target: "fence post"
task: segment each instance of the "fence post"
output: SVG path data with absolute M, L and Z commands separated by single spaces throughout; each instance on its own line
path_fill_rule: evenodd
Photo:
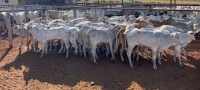
M 105 13 L 105 9 L 102 9 L 102 17 L 104 17 Z
M 40 9 L 42 19 L 44 19 L 44 11 L 43 13 L 44 9 L 42 5 L 41 7 L 41 11 Z
M 73 9 L 74 19 L 76 19 L 76 8 Z
M 49 20 L 49 14 L 47 8 L 46 6 L 45 10 L 46 8 L 45 12 L 46 11 L 45 15 L 46 13 L 46 20 Z
M 13 47 L 12 34 L 11 23 L 10 16 L 10 12 L 7 12 L 6 15 L 7 22 L 6 23 L 6 27 L 8 31 L 9 45 L 10 49 L 11 48 Z M 11 6 L 11 10 L 13 11 L 13 6 Z
M 27 7 L 25 5 L 25 23 L 27 23 L 27 19 L 28 17 L 27 16 L 28 12 L 27 11 Z
M 95 8 L 95 15 L 94 22 L 96 22 L 97 18 L 96 7 Z

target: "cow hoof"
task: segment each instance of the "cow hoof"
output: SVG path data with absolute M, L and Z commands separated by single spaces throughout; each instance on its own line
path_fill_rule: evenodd
M 183 65 L 180 65 L 181 68 L 183 68 Z
M 176 63 L 176 62 L 175 58 L 173 61 Z
M 153 70 L 157 70 L 157 67 L 156 66 L 152 67 L 155 69 Z
M 160 62 L 157 63 L 161 66 L 163 64 Z
M 132 70 L 133 68 L 133 66 L 129 66 L 131 67 Z

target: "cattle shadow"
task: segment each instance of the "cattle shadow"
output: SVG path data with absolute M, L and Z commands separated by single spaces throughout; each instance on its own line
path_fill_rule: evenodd
M 153 70 L 151 61 L 148 61 L 140 56 L 140 60 L 138 61 L 133 60 L 134 69 L 131 69 L 127 59 L 126 52 L 124 52 L 125 59 L 125 63 L 123 65 L 120 59 L 119 54 L 116 54 L 116 59 L 115 63 L 111 63 L 110 60 L 111 57 L 106 58 L 105 51 L 100 51 L 98 64 L 94 64 L 89 58 L 85 59 L 80 56 L 75 56 L 71 53 L 68 60 L 66 59 L 64 54 L 59 54 L 51 53 L 44 57 L 40 59 L 40 53 L 36 53 L 28 51 L 23 53 L 19 53 L 17 57 L 16 57 L 14 61 L 4 66 L 2 69 L 9 70 L 13 67 L 16 69 L 21 70 L 23 65 L 29 70 L 23 71 L 24 77 L 25 82 L 26 80 L 26 86 L 30 80 L 37 80 L 41 82 L 45 82 L 57 85 L 57 84 L 62 85 L 70 86 L 72 87 L 77 85 L 81 81 L 90 82 L 94 82 L 95 84 L 103 87 L 103 89 L 109 90 L 113 89 L 115 90 L 122 89 L 126 89 L 130 87 L 133 82 L 136 82 L 140 86 L 145 89 L 181 89 L 179 88 L 184 87 L 187 89 L 191 88 L 196 89 L 198 88 L 200 78 L 194 76 L 200 75 L 200 61 L 192 57 L 188 56 L 191 62 L 190 63 L 195 66 L 195 68 L 185 65 L 184 64 L 184 68 L 180 68 L 178 62 L 174 63 L 173 60 L 173 55 L 168 55 L 163 58 L 161 67 L 157 64 L 159 70 Z M 184 79 L 184 82 L 188 82 L 193 81 L 193 83 L 181 83 Z M 189 78 L 194 77 L 196 78 Z M 180 83 L 182 84 L 176 84 Z
M 13 47 L 11 47 L 7 49 L 0 59 L 1 62 L 10 51 L 12 48 Z

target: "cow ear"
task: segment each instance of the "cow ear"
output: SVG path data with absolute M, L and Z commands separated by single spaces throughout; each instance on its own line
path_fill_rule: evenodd
M 172 33 L 173 37 L 177 39 L 179 39 L 179 37 L 177 33 Z

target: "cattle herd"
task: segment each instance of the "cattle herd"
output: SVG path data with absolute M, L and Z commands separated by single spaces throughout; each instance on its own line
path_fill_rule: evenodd
M 39 17 L 40 16 L 38 11 L 29 11 L 26 17 L 25 12 L 15 12 L 11 13 L 11 17 L 12 27 L 13 34 L 19 35 L 21 39 L 19 48 L 20 47 L 21 49 L 23 38 L 26 37 L 28 50 L 31 44 L 33 50 L 37 53 L 38 42 L 42 43 L 42 52 L 40 57 L 42 58 L 44 53 L 45 54 L 52 51 L 53 46 L 56 50 L 59 44 L 59 53 L 66 52 L 66 59 L 69 55 L 69 48 L 71 47 L 75 48 L 74 55 L 82 55 L 83 53 L 84 58 L 87 58 L 87 50 L 92 59 L 95 64 L 98 58 L 97 53 L 101 48 L 106 49 L 106 54 L 107 58 L 111 52 L 111 60 L 115 60 L 115 54 L 119 49 L 121 60 L 124 61 L 123 55 L 123 51 L 126 50 L 129 62 L 131 68 L 133 68 L 132 60 L 136 55 L 136 60 L 139 60 L 139 53 L 148 60 L 148 55 L 149 49 L 152 54 L 152 58 L 153 68 L 157 70 L 156 59 L 160 65 L 161 63 L 160 59 L 162 55 L 162 52 L 166 50 L 170 47 L 174 47 L 174 61 L 176 61 L 176 56 L 178 56 L 180 66 L 183 66 L 181 60 L 180 56 L 182 52 L 186 56 L 184 48 L 193 40 L 195 40 L 195 34 L 199 32 L 198 24 L 200 20 L 200 16 L 193 14 L 189 14 L 185 16 L 185 18 L 183 14 L 169 14 L 166 12 L 161 15 L 151 15 L 145 16 L 143 12 L 140 12 L 140 16 L 136 18 L 134 15 L 114 16 L 109 18 L 105 16 L 99 16 L 94 23 L 93 16 L 87 12 L 77 11 L 77 18 L 73 20 L 73 10 L 65 11 L 52 10 L 52 11 L 46 11 L 41 15 L 45 15 L 48 12 L 47 18 Z M 2 12 L 1 17 L 2 23 L 6 23 L 6 12 Z M 4 24 L 1 24 L 2 28 L 6 30 L 6 27 L 4 27 Z

